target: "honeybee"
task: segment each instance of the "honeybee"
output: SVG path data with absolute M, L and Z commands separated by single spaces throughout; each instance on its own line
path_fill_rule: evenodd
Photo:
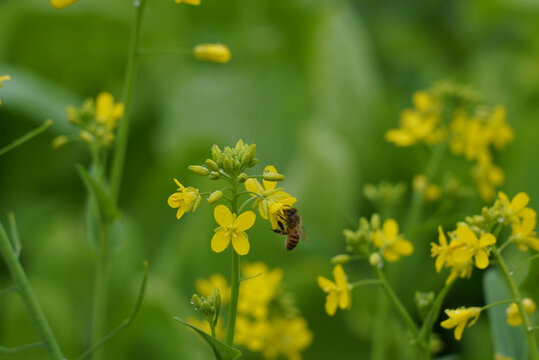
M 286 251 L 290 251 L 294 249 L 297 245 L 300 238 L 306 239 L 306 232 L 302 224 L 301 218 L 296 208 L 288 208 L 283 211 L 284 215 L 285 216 L 281 216 L 281 220 L 278 220 L 279 229 L 271 229 L 276 233 L 282 235 L 287 235 L 285 242 L 285 247 Z

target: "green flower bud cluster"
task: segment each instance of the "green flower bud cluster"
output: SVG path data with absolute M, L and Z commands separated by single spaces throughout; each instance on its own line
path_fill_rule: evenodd
M 420 316 L 423 320 L 425 319 L 435 299 L 435 293 L 431 291 L 429 292 L 423 292 L 417 291 L 416 290 L 414 299 L 415 301 L 416 307 Z
M 191 299 L 191 303 L 194 307 L 194 309 L 200 311 L 206 321 L 213 327 L 217 325 L 221 303 L 221 298 L 220 293 L 218 288 L 215 288 L 212 294 L 206 298 L 202 297 L 197 294 L 194 294 Z
M 503 215 L 501 209 L 501 204 L 499 200 L 497 200 L 492 207 L 483 207 L 480 216 L 479 214 L 468 216 L 464 219 L 465 224 L 467 225 L 477 234 L 485 233 L 490 232 L 494 224 L 503 222 Z
M 370 184 L 366 184 L 363 189 L 364 194 L 378 209 L 389 208 L 393 207 L 399 204 L 403 196 L 406 191 L 406 183 L 400 183 L 394 184 L 387 182 L 383 182 L 377 185 Z
M 208 176 L 212 180 L 216 180 L 223 176 L 223 172 L 231 178 L 236 178 L 237 182 L 244 183 L 247 179 L 247 175 L 242 172 L 247 168 L 250 168 L 257 164 L 258 160 L 255 158 L 256 152 L 256 144 L 246 144 L 240 139 L 234 147 L 225 146 L 222 151 L 218 145 L 213 145 L 211 150 L 212 154 L 212 159 L 206 159 L 205 164 L 201 166 L 197 165 L 191 165 L 188 169 L 201 176 Z
M 451 82 L 448 81 L 444 82 L 440 82 L 436 84 L 431 88 L 429 92 L 434 96 L 439 98 L 447 100 L 456 106 L 467 106 L 471 105 L 476 104 L 481 100 L 480 94 L 472 88 L 468 86 L 461 85 Z
M 378 214 L 373 214 L 370 222 L 366 218 L 362 217 L 359 222 L 359 228 L 355 231 L 346 228 L 343 232 L 345 239 L 346 247 L 346 251 L 353 254 L 360 254 L 368 256 L 370 254 L 369 247 L 369 240 L 371 231 L 379 229 L 381 221 Z

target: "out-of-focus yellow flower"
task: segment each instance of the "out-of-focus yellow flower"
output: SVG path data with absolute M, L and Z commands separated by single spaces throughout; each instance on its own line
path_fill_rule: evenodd
M 240 297 L 238 303 L 238 311 L 255 319 L 260 319 L 268 316 L 268 305 L 276 296 L 283 277 L 283 273 L 281 269 L 276 269 L 270 270 L 266 264 L 257 261 L 257 263 L 245 264 L 242 268 L 242 273 L 243 277 L 248 277 L 253 276 L 253 278 L 246 281 L 241 285 Z
M 221 306 L 225 306 L 230 299 L 230 288 L 226 279 L 224 276 L 218 273 L 216 273 L 211 275 L 208 279 L 196 279 L 195 286 L 199 295 L 203 297 L 208 297 L 212 295 L 215 288 L 218 288 L 221 298 Z
M 199 6 L 201 4 L 201 0 L 173 0 L 177 3 L 184 3 L 190 5 Z
M 278 228 L 278 221 L 281 221 L 284 216 L 284 210 L 288 209 L 295 203 L 297 199 L 291 196 L 280 188 L 276 188 L 277 182 L 273 181 L 263 180 L 263 187 L 255 178 L 250 178 L 246 180 L 245 185 L 246 190 L 253 193 L 252 196 L 257 196 L 253 206 L 258 206 L 259 214 L 265 219 L 269 220 L 273 229 Z M 270 165 L 265 167 L 264 173 L 277 173 L 276 167 Z
M 8 75 L 2 75 L 4 76 L 0 76 L 0 87 L 3 87 L 3 83 L 1 82 L 9 80 L 12 78 Z M 0 105 L 2 105 L 1 98 L 0 100 Z
M 222 44 L 198 44 L 194 49 L 193 53 L 196 58 L 200 60 L 218 63 L 225 63 L 229 62 L 231 58 L 231 54 L 229 48 Z
M 494 360 L 515 360 L 511 357 L 508 357 L 498 353 L 497 352 L 494 356 Z
M 472 169 L 472 173 L 477 185 L 479 194 L 483 200 L 488 201 L 492 200 L 495 194 L 495 188 L 503 184 L 505 177 L 505 175 L 502 169 L 492 164 L 490 156 L 483 156 L 478 161 L 476 165 Z
M 168 205 L 172 208 L 177 208 L 177 219 L 179 219 L 187 212 L 196 210 L 201 200 L 198 189 L 191 187 L 185 188 L 177 179 L 173 179 L 178 186 L 177 192 L 169 196 L 168 201 Z
M 67 7 L 73 4 L 79 0 L 51 0 L 50 2 L 52 7 L 56 8 L 57 9 L 62 9 Z
M 398 223 L 393 219 L 386 219 L 384 222 L 381 230 L 374 231 L 371 235 L 371 240 L 377 248 L 379 248 L 383 257 L 390 262 L 395 262 L 399 260 L 401 256 L 410 256 L 413 252 L 413 244 L 399 235 L 399 230 Z
M 245 231 L 252 227 L 257 216 L 251 211 L 247 211 L 239 215 L 233 214 L 231 212 L 225 205 L 217 205 L 214 210 L 214 217 L 220 227 L 216 229 L 211 241 L 211 247 L 214 252 L 219 253 L 223 251 L 232 243 L 232 246 L 239 255 L 245 255 L 249 252 L 250 246 L 247 235 Z
M 530 200 L 529 196 L 525 192 L 521 192 L 515 195 L 510 201 L 506 194 L 500 191 L 498 194 L 498 199 L 500 202 L 502 215 L 504 219 L 504 221 L 508 221 L 510 223 L 517 222 L 519 213 L 525 209 Z
M 326 299 L 325 308 L 326 313 L 331 316 L 335 314 L 337 307 L 343 309 L 349 309 L 351 306 L 351 286 L 348 284 L 346 275 L 341 265 L 335 265 L 333 272 L 335 283 L 321 276 L 318 277 L 318 283 L 324 292 L 328 294 Z
M 96 97 L 95 112 L 95 117 L 98 124 L 104 125 L 111 130 L 115 128 L 119 119 L 123 117 L 124 111 L 124 104 L 120 102 L 115 103 L 114 98 L 111 93 L 106 92 L 102 92 Z
M 313 336 L 311 331 L 309 330 L 305 319 L 296 317 L 292 318 L 282 317 L 278 317 L 271 320 L 269 325 L 268 343 L 272 346 L 266 346 L 263 352 L 265 359 L 278 359 L 280 354 L 281 354 L 289 360 L 300 360 L 302 359 L 300 351 L 306 348 L 311 344 Z
M 412 183 L 414 191 L 419 193 L 423 193 L 424 199 L 430 202 L 433 202 L 437 200 L 441 197 L 442 191 L 441 187 L 436 184 L 429 183 L 427 177 L 423 174 L 418 174 L 413 177 Z
M 449 318 L 441 323 L 441 327 L 448 329 L 455 327 L 454 336 L 456 340 L 460 340 L 462 336 L 463 331 L 468 321 L 471 320 L 469 327 L 475 323 L 479 317 L 482 308 L 476 307 L 472 307 L 468 308 L 462 307 L 457 309 L 453 310 L 446 309 L 445 312 Z
M 522 323 L 522 319 L 517 303 L 513 301 L 510 306 L 506 308 L 507 322 L 510 326 L 518 326 Z M 529 315 L 533 314 L 536 309 L 536 304 L 532 299 L 528 298 L 523 298 L 522 302 L 525 312 Z
M 529 247 L 533 248 L 534 250 L 539 251 L 539 240 L 536 236 L 536 232 L 534 231 L 536 224 L 536 212 L 530 208 L 526 208 L 520 211 L 517 221 L 513 221 L 511 225 L 512 227 L 512 233 L 510 237 L 510 241 L 512 241 L 518 246 L 520 250 L 527 251 Z
M 209 324 L 208 321 L 204 320 L 198 318 L 193 316 L 194 317 L 188 317 L 186 322 L 196 327 L 205 332 L 209 335 L 211 335 L 211 329 Z M 224 340 L 225 338 L 226 333 L 225 328 L 224 329 L 222 318 L 221 320 L 220 316 L 215 327 L 215 332 L 216 338 L 220 340 Z

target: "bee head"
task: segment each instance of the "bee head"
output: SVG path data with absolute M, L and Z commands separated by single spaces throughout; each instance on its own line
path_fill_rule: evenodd
M 297 209 L 295 208 L 289 208 L 285 210 L 284 211 L 285 215 L 289 217 L 295 215 L 297 213 Z

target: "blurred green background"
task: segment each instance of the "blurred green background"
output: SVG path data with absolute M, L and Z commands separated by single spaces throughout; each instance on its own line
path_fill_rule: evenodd
M 362 186 L 384 180 L 409 183 L 414 174 L 423 172 L 429 152 L 419 147 L 400 149 L 383 141 L 384 131 L 397 125 L 400 111 L 411 104 L 412 93 L 442 79 L 471 85 L 483 94 L 485 103 L 507 105 L 509 123 L 516 131 L 515 141 L 494 160 L 508 175 L 503 189 L 511 196 L 520 191 L 527 191 L 536 210 L 539 204 L 539 142 L 539 3 L 531 0 L 429 1 L 202 0 L 200 8 L 176 4 L 171 0 L 149 0 L 142 31 L 141 47 L 180 47 L 188 49 L 201 42 L 222 42 L 232 50 L 232 60 L 227 66 L 198 62 L 190 56 L 174 54 L 146 55 L 141 59 L 134 97 L 133 118 L 120 203 L 123 215 L 111 268 L 110 329 L 126 317 L 135 299 L 144 259 L 150 262 L 149 286 L 144 304 L 134 324 L 106 347 L 110 359 L 212 359 L 210 349 L 171 317 L 196 315 L 189 303 L 196 279 L 219 271 L 229 277 L 229 255 L 211 253 L 209 243 L 215 224 L 207 204 L 178 221 L 165 200 L 176 188 L 172 177 L 206 192 L 216 185 L 187 171 L 187 165 L 203 163 L 212 144 L 231 145 L 238 139 L 257 144 L 258 171 L 270 163 L 287 176 L 283 186 L 295 197 L 311 239 L 289 254 L 284 252 L 282 238 L 267 231 L 267 224 L 259 221 L 251 233 L 251 251 L 244 261 L 261 261 L 284 270 L 286 291 L 292 291 L 314 335 L 314 342 L 304 354 L 305 359 L 361 359 L 369 357 L 377 293 L 370 288 L 355 289 L 352 309 L 328 318 L 323 309 L 325 296 L 316 283 L 317 275 L 331 276 L 330 256 L 344 252 L 343 228 L 356 228 L 359 216 L 369 216 L 374 209 L 362 195 Z M 23 243 L 22 261 L 66 356 L 73 357 L 88 346 L 94 263 L 91 248 L 84 236 L 83 215 L 85 191 L 73 165 L 90 162 L 83 145 L 70 145 L 54 151 L 49 145 L 54 136 L 74 131 L 65 118 L 65 107 L 107 90 L 120 98 L 132 11 L 127 0 L 81 1 L 62 11 L 52 9 L 47 1 L 5 0 L 0 2 L 0 73 L 13 76 L 0 91 L 0 145 L 6 144 L 51 117 L 55 125 L 46 133 L 0 159 L 0 212 L 3 222 L 7 211 L 15 211 Z M 15 346 L 38 340 L 33 325 L 16 293 L 0 297 L 0 345 Z M 438 290 L 446 276 L 436 274 L 426 245 L 401 263 L 403 268 L 413 266 L 416 271 L 398 282 L 397 291 L 411 310 L 415 290 Z M 462 354 L 451 359 L 493 359 L 493 349 L 486 315 L 474 327 L 465 331 L 462 342 L 455 342 L 450 331 L 439 331 L 445 346 L 441 355 Z M 482 305 L 481 272 L 476 270 L 471 280 L 457 282 L 446 302 L 446 307 Z M 386 326 L 396 340 L 390 343 L 389 359 L 414 359 L 405 349 L 408 340 L 398 316 L 392 316 Z M 476 195 L 455 205 L 453 216 L 439 222 L 450 230 L 458 218 L 478 212 L 483 203 Z M 445 162 L 441 173 L 450 170 L 470 186 L 469 164 L 452 157 Z M 351 281 L 374 276 L 367 264 L 346 266 Z M 46 359 L 42 349 L 4 358 L 17 359 Z M 438 238 L 434 227 L 411 241 L 426 244 Z M 406 217 L 408 195 L 394 215 L 401 224 Z M 2 264 L 0 282 L 3 288 L 12 281 Z M 539 291 L 530 286 L 527 291 L 538 298 Z

